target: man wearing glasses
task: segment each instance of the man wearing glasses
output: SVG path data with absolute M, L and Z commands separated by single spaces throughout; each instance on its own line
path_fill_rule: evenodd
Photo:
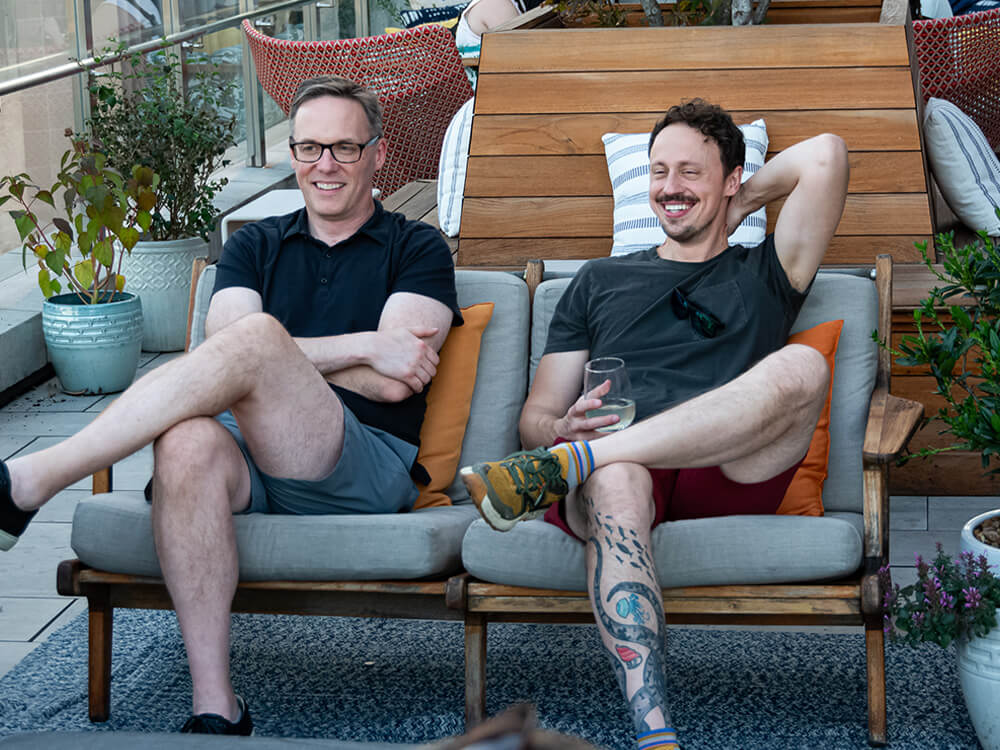
M 554 312 L 545 351 L 520 419 L 521 441 L 529 450 L 498 461 L 462 468 L 462 478 L 487 522 L 504 532 L 523 519 L 540 515 L 587 544 L 586 561 L 591 600 L 602 638 L 632 712 L 639 750 L 680 747 L 667 709 L 662 602 L 650 551 L 650 528 L 666 520 L 746 513 L 774 513 L 809 446 L 830 382 L 825 358 L 810 347 L 784 344 L 842 214 L 848 182 L 847 150 L 840 137 L 824 134 L 795 145 L 774 157 L 741 187 L 744 144 L 741 132 L 721 108 L 696 100 L 671 108 L 651 132 L 649 201 L 667 236 L 662 245 L 628 255 L 590 261 L 576 274 Z M 609 383 L 580 396 L 585 362 L 608 355 L 624 359 L 632 385 L 637 423 L 620 431 L 600 432 L 618 423 L 617 415 L 586 416 L 600 405 Z M 772 235 L 757 247 L 729 246 L 727 237 L 749 213 L 782 196 L 785 200 Z
M 451 254 L 437 229 L 384 211 L 371 195 L 373 175 L 385 160 L 380 104 L 373 93 L 345 79 L 326 77 L 303 82 L 290 110 L 292 164 L 306 204 L 304 210 L 247 225 L 234 234 L 223 249 L 206 323 L 207 340 L 192 352 L 157 369 L 137 382 L 82 431 L 55 447 L 0 465 L 0 549 L 10 549 L 39 507 L 61 489 L 155 441 L 152 492 L 154 534 L 161 567 L 181 627 L 193 682 L 193 712 L 182 732 L 250 735 L 253 728 L 246 702 L 234 693 L 229 670 L 230 607 L 239 575 L 232 514 L 252 512 L 299 514 L 392 513 L 410 509 L 418 494 L 413 479 L 428 480 L 416 459 L 427 386 L 437 370 L 438 352 L 451 326 L 461 324 Z

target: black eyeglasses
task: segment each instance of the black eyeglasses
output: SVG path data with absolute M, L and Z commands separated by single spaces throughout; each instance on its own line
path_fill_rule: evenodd
M 671 297 L 671 304 L 674 314 L 680 319 L 689 319 L 694 331 L 707 338 L 714 338 L 725 328 L 725 324 L 710 312 L 688 299 L 686 295 L 679 289 L 675 288 Z
M 320 160 L 324 151 L 328 149 L 333 159 L 340 163 L 354 163 L 360 161 L 364 148 L 376 143 L 381 136 L 376 135 L 367 142 L 362 144 L 345 141 L 328 144 L 312 142 L 295 142 L 290 138 L 289 143 L 295 159 L 300 162 L 307 163 L 313 163 Z

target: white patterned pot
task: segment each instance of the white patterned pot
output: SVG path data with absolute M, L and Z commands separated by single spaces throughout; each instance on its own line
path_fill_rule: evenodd
M 192 263 L 196 258 L 209 256 L 209 245 L 198 237 L 167 241 L 140 241 L 125 260 L 123 273 L 127 281 L 127 288 L 141 296 L 144 314 L 144 333 L 143 348 L 149 352 L 181 351 L 185 344 L 192 267 Z
M 43 303 L 42 316 L 43 334 L 50 359 L 64 391 L 76 394 L 98 394 L 118 392 L 129 386 L 134 379 L 141 353 L 143 333 L 143 306 L 135 294 L 115 293 L 112 301 L 94 305 L 84 304 L 76 294 L 65 294 L 52 297 Z
M 1000 750 L 1000 626 L 996 626 L 984 637 L 971 639 L 958 644 L 958 674 L 968 710 L 979 741 L 984 750 Z M 986 519 L 1000 514 L 1000 509 L 985 513 L 970 520 L 963 528 L 961 534 L 961 550 L 971 552 L 974 556 L 985 555 L 995 573 L 1000 574 L 1000 549 L 980 542 L 973 536 L 973 529 Z

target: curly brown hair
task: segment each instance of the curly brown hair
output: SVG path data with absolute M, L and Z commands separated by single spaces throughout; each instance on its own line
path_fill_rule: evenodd
M 715 141 L 719 148 L 721 159 L 727 175 L 734 169 L 745 164 L 745 145 L 742 132 L 726 111 L 719 106 L 711 104 L 700 98 L 695 98 L 670 108 L 656 124 L 651 132 L 648 148 L 649 152 L 657 136 L 665 127 L 677 123 L 683 123 Z

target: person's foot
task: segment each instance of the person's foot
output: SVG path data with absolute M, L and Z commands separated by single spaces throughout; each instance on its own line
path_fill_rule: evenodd
M 181 729 L 182 733 L 252 736 L 254 728 L 247 704 L 241 696 L 237 695 L 236 699 L 241 711 L 239 718 L 236 722 L 231 722 L 219 714 L 207 713 L 192 715 L 185 723 Z
M 12 497 L 12 482 L 6 464 L 0 459 L 0 551 L 5 551 L 10 549 L 14 546 L 37 511 L 23 511 L 14 504 Z
M 460 475 L 471 497 L 490 526 L 499 531 L 508 531 L 519 521 L 539 516 L 550 506 L 566 496 L 569 490 L 566 478 L 566 467 L 558 455 L 542 448 L 514 453 L 500 461 L 479 463 L 461 468 Z

